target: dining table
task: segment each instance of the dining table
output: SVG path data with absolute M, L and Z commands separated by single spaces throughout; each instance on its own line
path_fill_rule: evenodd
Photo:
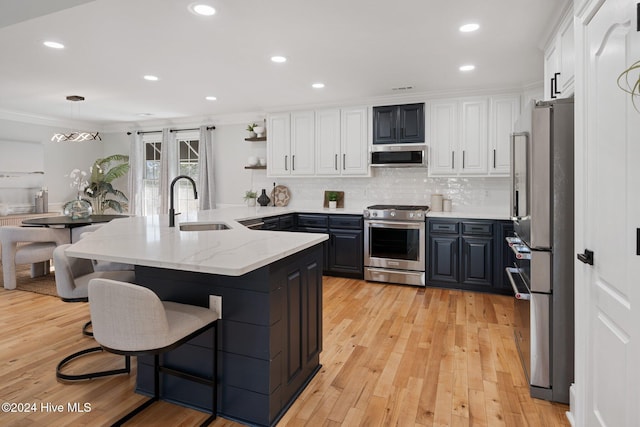
M 73 243 L 72 230 L 77 227 L 109 222 L 115 219 L 129 217 L 129 215 L 115 214 L 98 214 L 83 218 L 72 219 L 71 217 L 63 215 L 59 216 L 54 216 L 34 218 L 26 219 L 22 221 L 22 226 L 36 226 L 56 228 L 68 228 L 70 231 L 70 242 Z

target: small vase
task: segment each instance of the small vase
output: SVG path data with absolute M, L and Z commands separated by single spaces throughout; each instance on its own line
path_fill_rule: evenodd
M 66 203 L 63 210 L 64 214 L 72 219 L 85 219 L 91 216 L 93 210 L 91 204 L 87 201 L 78 196 L 77 199 Z
M 329 201 L 329 209 L 336 209 L 337 207 L 337 201 Z
M 267 196 L 266 191 L 265 189 L 262 189 L 262 193 L 261 194 L 258 198 L 257 201 L 260 205 L 261 206 L 267 206 L 270 202 L 271 201 L 269 197 Z
M 247 206 L 250 207 L 254 207 L 256 204 L 256 198 L 249 198 L 245 201 L 247 201 Z

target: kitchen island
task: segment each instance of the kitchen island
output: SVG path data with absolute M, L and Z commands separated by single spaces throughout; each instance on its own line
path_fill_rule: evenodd
M 246 219 L 246 209 L 240 208 L 197 212 L 171 228 L 167 216 L 135 217 L 115 220 L 66 249 L 69 256 L 135 264 L 136 283 L 154 290 L 161 299 L 208 307 L 210 295 L 222 296 L 222 319 L 219 325 L 218 348 L 218 414 L 244 423 L 267 426 L 275 425 L 320 367 L 319 356 L 322 349 L 322 271 L 323 259 L 322 242 L 328 238 L 326 234 L 292 233 L 249 230 L 235 220 Z M 211 335 L 204 334 L 165 356 L 163 363 L 201 375 L 208 375 L 212 372 Z M 165 377 L 161 391 L 162 399 L 206 411 L 210 410 L 211 390 L 204 386 L 173 377 Z M 151 395 L 152 358 L 139 357 L 137 392 Z

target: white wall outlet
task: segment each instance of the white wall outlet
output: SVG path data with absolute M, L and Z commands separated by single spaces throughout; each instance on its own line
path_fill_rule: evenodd
M 209 298 L 209 309 L 214 310 L 219 314 L 219 318 L 222 319 L 222 296 L 214 295 L 210 295 Z

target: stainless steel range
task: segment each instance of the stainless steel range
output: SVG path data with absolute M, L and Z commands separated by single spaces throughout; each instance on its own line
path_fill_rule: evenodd
M 426 226 L 425 222 L 428 206 L 380 205 L 374 205 L 364 209 L 364 252 L 365 280 L 382 282 L 424 286 L 424 281 L 426 266 L 425 254 Z

